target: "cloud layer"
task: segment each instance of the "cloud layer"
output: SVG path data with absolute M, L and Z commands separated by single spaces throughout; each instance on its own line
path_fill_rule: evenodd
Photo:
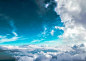
M 59 46 L 55 46 L 43 45 L 39 46 L 35 45 L 30 45 L 16 46 L 0 46 L 0 50 L 1 52 L 0 53 L 5 52 L 5 54 L 8 54 L 16 59 L 16 60 L 21 61 L 64 61 L 62 60 L 67 61 L 83 61 L 81 60 L 85 61 L 86 59 L 86 52 L 85 47 L 86 49 L 85 44 L 81 44 L 79 45 L 75 45 L 69 46 L 65 45 Z M 2 57 L 5 58 L 5 57 L 6 56 Z

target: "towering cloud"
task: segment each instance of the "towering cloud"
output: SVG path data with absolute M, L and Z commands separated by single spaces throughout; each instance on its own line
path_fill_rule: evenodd
M 70 41 L 74 42 L 77 41 L 75 42 L 80 41 L 85 41 L 86 39 L 86 24 L 85 26 L 86 20 L 85 22 L 86 18 L 85 15 L 86 17 L 86 5 L 85 7 L 86 1 L 78 0 L 55 0 L 57 4 L 57 8 L 56 6 L 55 11 L 58 12 L 56 13 L 60 15 L 61 19 L 65 26 L 63 30 L 64 30 L 64 34 L 59 36 L 59 38 L 63 39 L 63 41 Z

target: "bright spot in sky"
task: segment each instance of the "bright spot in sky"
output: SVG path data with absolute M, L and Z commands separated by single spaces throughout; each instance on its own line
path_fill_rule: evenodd
M 55 29 L 58 29 L 58 26 L 55 26 Z
M 15 40 L 18 38 L 16 37 L 11 38 L 14 40 Z
M 16 36 L 18 36 L 16 32 L 14 32 L 12 33 Z
M 46 9 L 49 5 L 49 4 L 48 2 L 45 6 Z
M 53 30 L 50 32 L 53 37 L 55 31 Z

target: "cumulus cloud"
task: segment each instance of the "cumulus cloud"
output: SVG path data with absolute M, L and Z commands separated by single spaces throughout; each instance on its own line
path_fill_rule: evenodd
M 86 39 L 86 24 L 85 26 L 86 20 L 85 22 L 86 18 L 85 15 L 86 17 L 86 5 L 85 7 L 86 1 L 78 0 L 55 0 L 57 4 L 57 8 L 56 6 L 55 11 L 58 12 L 56 13 L 60 15 L 61 19 L 65 26 L 63 30 L 64 31 L 63 35 L 60 35 L 59 38 L 62 39 L 64 39 L 62 40 L 66 42 L 71 41 L 85 41 Z M 57 28 L 56 26 L 55 28 Z
M 7 52 L 4 54 L 8 54 L 8 51 L 10 55 L 11 53 L 11 56 L 15 58 L 16 60 L 21 61 L 64 61 L 62 60 L 67 61 L 83 61 L 81 60 L 85 61 L 86 59 L 86 52 L 85 48 L 86 48 L 85 44 L 81 44 L 79 45 L 74 45 L 70 46 L 69 44 L 69 46 L 65 45 L 57 46 L 53 46 L 43 45 L 39 46 L 35 45 L 30 45 L 16 46 L 0 46 L 0 51 L 3 52 Z

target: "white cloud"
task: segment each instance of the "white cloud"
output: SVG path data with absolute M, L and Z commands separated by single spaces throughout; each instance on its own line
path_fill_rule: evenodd
M 14 36 L 10 37 L 8 36 L 12 34 L 0 35 L 0 43 L 13 41 L 21 40 L 28 39 L 26 38 L 21 37 L 23 36 L 18 36 L 18 34 L 16 32 L 16 28 L 13 21 L 10 21 L 9 23 L 12 28 L 13 28 L 11 32 Z M 9 38 L 8 39 L 8 37 L 9 37 Z
M 48 2 L 45 6 L 46 9 L 49 5 L 49 4 Z
M 22 56 L 19 56 L 15 57 L 20 59 L 17 61 L 34 61 L 32 57 L 24 56 L 20 57 Z
M 30 43 L 39 42 L 44 40 L 46 39 L 36 39 L 38 40 L 34 40 Z
M 18 36 L 16 32 L 11 32 L 16 36 Z
M 64 30 L 64 27 L 55 26 L 55 30 L 56 29 Z
M 7 35 L 3 36 L 1 34 L 0 39 L 0 43 L 6 42 L 15 41 L 19 39 L 20 38 L 22 37 L 18 37 L 17 33 L 13 31 L 12 34 L 13 32 L 14 36 L 9 38 L 7 37 L 10 35 L 5 34 Z
M 17 37 L 15 36 L 11 38 L 4 37 L 6 38 L 2 38 L 0 39 L 0 43 L 6 42 L 15 41 L 19 39 L 21 37 Z
M 50 33 L 53 37 L 55 31 L 53 30 L 52 29 Z
M 40 40 L 34 40 L 30 43 L 38 42 L 42 41 Z
M 0 35 L 0 38 L 6 38 L 8 36 L 4 36 Z
M 46 35 L 47 31 L 47 28 L 45 27 L 43 32 L 41 33 L 44 35 Z
M 83 44 L 79 44 L 81 45 L 71 45 L 73 46 L 69 45 L 68 47 L 68 45 L 54 46 L 50 46 L 46 45 L 48 46 L 43 46 L 31 45 L 17 46 L 0 46 L 0 51 L 6 52 L 4 53 L 6 54 L 12 54 L 10 55 L 16 59 L 16 60 L 21 61 L 64 61 L 62 60 L 67 61 L 81 61 L 81 60 L 85 61 L 86 59 L 86 48 L 85 50 L 86 46 Z
M 56 42 L 54 41 L 44 41 L 50 43 Z
M 86 18 L 85 15 L 86 17 L 86 5 L 85 7 L 86 1 L 82 0 L 84 1 L 80 0 L 55 0 L 57 4 L 57 8 L 56 6 L 55 11 L 58 12 L 56 13 L 60 15 L 61 19 L 65 26 L 65 27 L 61 29 L 64 31 L 63 35 L 60 35 L 59 38 L 62 39 L 64 39 L 62 40 L 66 42 L 73 41 L 85 41 L 86 39 L 86 24 L 85 26 L 86 20 L 85 22 Z M 56 29 L 59 27 L 55 27 Z

